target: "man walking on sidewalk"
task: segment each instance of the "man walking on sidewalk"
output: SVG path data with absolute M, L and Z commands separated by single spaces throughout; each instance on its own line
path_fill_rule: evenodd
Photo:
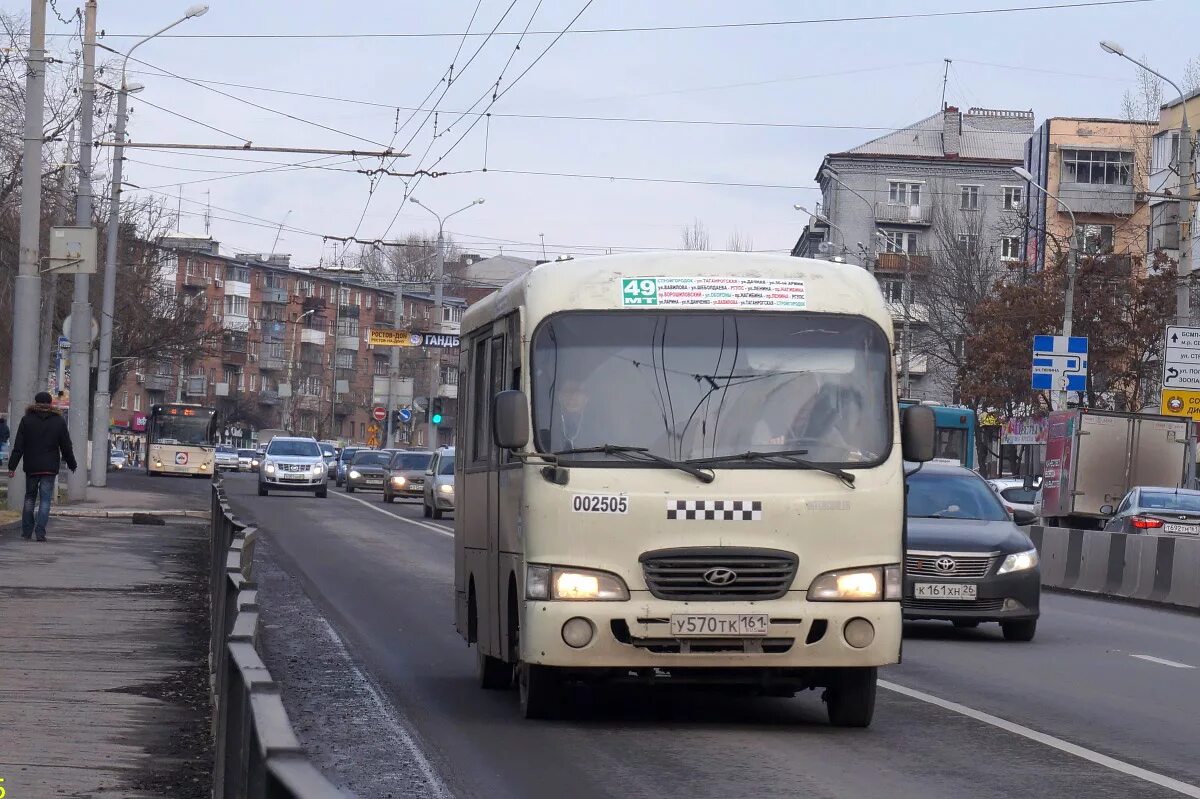
M 46 541 L 46 531 L 55 481 L 63 459 L 73 473 L 77 466 L 65 419 L 53 405 L 51 394 L 43 391 L 36 394 L 34 404 L 27 407 L 25 416 L 20 420 L 9 461 L 9 477 L 14 476 L 15 470 L 23 458 L 25 462 L 26 486 L 22 519 L 22 538 L 30 539 L 35 533 L 38 541 Z

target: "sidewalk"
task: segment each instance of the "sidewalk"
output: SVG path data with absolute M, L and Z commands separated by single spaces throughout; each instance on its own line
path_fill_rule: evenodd
M 207 527 L 188 520 L 169 520 L 164 526 L 134 525 L 127 520 L 54 518 L 45 543 L 20 540 L 18 525 L 0 528 L 0 738 L 0 783 L 12 799 L 64 797 L 103 799 L 207 798 L 211 782 L 211 750 L 207 663 Z
M 67 474 L 64 470 L 58 481 L 59 490 L 52 507 L 52 516 L 95 518 L 129 518 L 133 512 L 152 512 L 163 518 L 188 518 L 201 522 L 209 517 L 209 495 L 206 482 L 201 483 L 206 489 L 201 491 L 169 491 L 170 488 L 199 488 L 195 486 L 172 486 L 168 483 L 156 485 L 157 491 L 144 490 L 125 486 L 118 487 L 111 484 L 105 487 L 87 486 L 87 501 L 69 504 L 66 499 L 66 484 Z M 0 472 L 0 497 L 7 497 L 8 476 L 6 472 Z M 0 525 L 8 519 L 0 515 Z

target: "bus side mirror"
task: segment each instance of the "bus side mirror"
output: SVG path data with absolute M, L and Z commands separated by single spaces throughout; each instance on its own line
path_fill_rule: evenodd
M 525 447 L 529 438 L 529 413 L 528 402 L 523 392 L 519 390 L 506 390 L 496 394 L 493 400 L 493 442 L 500 448 L 514 450 Z
M 936 424 L 934 411 L 929 406 L 915 405 L 904 409 L 901 418 L 901 441 L 903 458 L 908 462 L 924 463 L 934 459 Z

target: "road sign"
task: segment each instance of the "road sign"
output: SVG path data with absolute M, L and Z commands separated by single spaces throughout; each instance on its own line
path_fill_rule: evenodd
M 91 274 L 96 272 L 97 260 L 97 228 L 89 227 L 54 227 L 50 228 L 49 255 L 45 271 L 61 274 Z
M 1200 327 L 1167 326 L 1166 330 L 1163 363 L 1162 385 L 1164 389 L 1183 389 L 1200 390 Z
M 1072 337 L 1036 335 L 1033 341 L 1032 376 L 1031 385 L 1034 390 L 1076 391 L 1086 391 L 1088 342 L 1087 337 Z
M 1186 417 L 1190 417 L 1200 422 L 1200 391 L 1193 391 L 1174 389 L 1163 389 L 1161 396 L 1161 413 L 1164 415 Z
M 57 345 L 59 349 L 65 350 L 69 350 L 70 346 L 70 341 L 69 337 L 65 336 L 59 336 L 57 340 Z
M 400 417 L 403 422 L 407 422 L 411 421 L 412 417 L 412 408 L 404 407 L 399 410 Z
M 372 415 L 376 421 L 384 421 L 387 417 L 387 412 L 385 408 L 381 406 L 377 406 L 373 408 Z

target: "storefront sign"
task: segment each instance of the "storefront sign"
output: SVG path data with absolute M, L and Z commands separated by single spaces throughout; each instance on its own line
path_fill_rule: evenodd
M 1030 445 L 1047 443 L 1047 417 L 1014 417 L 1004 423 L 1001 434 L 1001 443 L 1005 445 Z

